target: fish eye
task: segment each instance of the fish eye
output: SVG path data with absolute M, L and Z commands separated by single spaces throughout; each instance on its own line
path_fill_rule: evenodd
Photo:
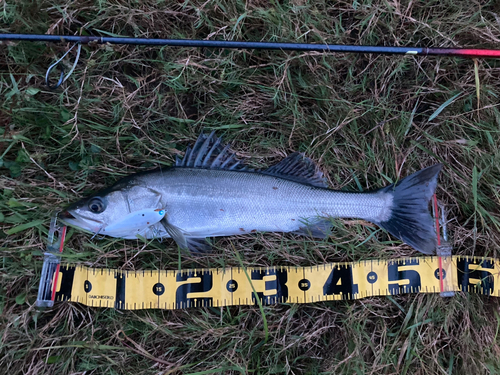
M 98 214 L 98 213 L 102 213 L 105 209 L 106 208 L 103 201 L 101 199 L 96 197 L 96 198 L 91 199 L 88 204 L 88 208 L 89 208 L 91 212 Z

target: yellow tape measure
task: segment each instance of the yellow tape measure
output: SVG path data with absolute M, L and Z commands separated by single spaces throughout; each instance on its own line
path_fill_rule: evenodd
M 263 304 L 288 303 L 307 303 L 323 301 L 359 299 L 371 296 L 393 295 L 405 293 L 432 293 L 462 291 L 479 293 L 499 297 L 500 291 L 495 285 L 500 274 L 500 261 L 492 258 L 454 256 L 448 257 L 427 256 L 392 260 L 375 260 L 347 263 L 336 263 L 307 267 L 282 267 L 246 268 L 246 272 L 243 268 L 172 270 L 125 271 L 113 269 L 98 269 L 66 264 L 60 266 L 55 293 L 55 300 L 77 302 L 88 306 L 124 309 L 179 309 L 191 307 L 208 306 L 255 305 L 256 301 L 252 285 Z

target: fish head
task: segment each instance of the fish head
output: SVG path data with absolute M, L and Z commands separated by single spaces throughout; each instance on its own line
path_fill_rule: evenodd
M 130 212 L 130 207 L 127 201 L 127 197 L 120 191 L 112 191 L 106 194 L 98 193 L 72 204 L 64 211 L 59 215 L 60 219 L 66 224 L 75 227 L 94 233 L 99 233 L 108 226 L 112 224 Z
M 100 234 L 123 238 L 134 237 L 133 232 L 140 232 L 161 220 L 165 214 L 160 194 L 156 191 L 129 179 L 124 179 L 111 187 L 70 205 L 59 217 L 66 224 L 96 234 Z

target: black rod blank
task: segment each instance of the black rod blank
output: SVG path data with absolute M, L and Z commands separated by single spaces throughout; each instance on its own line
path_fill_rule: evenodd
M 82 43 L 80 44 L 96 43 L 101 44 L 105 43 L 116 44 L 160 46 L 191 47 L 199 47 L 233 49 L 255 49 L 330 52 L 358 53 L 393 54 L 426 55 L 436 55 L 470 57 L 479 57 L 500 58 L 500 50 L 482 49 L 448 48 L 397 47 L 391 46 L 336 45 L 328 44 L 293 43 L 261 42 L 233 41 L 202 40 L 180 39 L 161 39 L 114 37 L 78 36 L 74 36 L 35 34 L 0 34 L 0 41 L 13 41 L 52 42 L 56 43 L 65 42 Z

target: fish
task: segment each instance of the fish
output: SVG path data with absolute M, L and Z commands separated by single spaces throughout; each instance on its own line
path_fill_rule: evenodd
M 376 190 L 361 192 L 337 191 L 329 188 L 326 179 L 313 160 L 298 152 L 292 153 L 275 165 L 265 169 L 251 169 L 213 133 L 201 133 L 192 148 L 188 147 L 183 158 L 176 157 L 174 166 L 137 173 L 120 179 L 113 185 L 73 204 L 60 214 L 60 219 L 66 224 L 91 233 L 127 239 L 148 238 L 172 238 L 180 248 L 197 253 L 211 251 L 210 238 L 260 232 L 289 232 L 321 239 L 331 236 L 332 218 L 357 218 L 373 223 L 418 251 L 427 254 L 435 254 L 437 238 L 434 222 L 429 210 L 429 202 L 436 189 L 438 176 L 443 164 L 436 164 L 416 172 L 397 182 Z

